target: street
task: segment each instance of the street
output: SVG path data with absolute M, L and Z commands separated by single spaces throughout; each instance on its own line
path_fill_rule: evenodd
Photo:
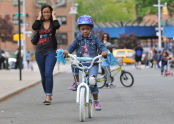
M 124 88 L 119 81 L 118 75 L 115 81 L 116 88 L 104 88 L 100 90 L 99 98 L 102 106 L 102 111 L 98 112 L 94 111 L 92 120 L 87 118 L 85 123 L 94 124 L 158 124 L 173 124 L 174 120 L 174 84 L 174 76 L 170 76 L 166 77 L 160 75 L 160 70 L 156 69 L 147 69 L 137 70 L 131 67 L 129 70 L 134 76 L 135 82 L 132 88 Z M 52 105 L 46 106 L 42 103 L 44 100 L 44 94 L 42 88 L 40 84 L 21 93 L 5 101 L 0 103 L 0 124 L 74 124 L 83 123 L 79 121 L 78 106 L 75 101 L 76 94 L 77 93 L 66 89 L 71 85 L 73 81 L 72 75 L 69 71 L 65 73 L 60 73 L 54 77 L 54 89 L 53 100 Z

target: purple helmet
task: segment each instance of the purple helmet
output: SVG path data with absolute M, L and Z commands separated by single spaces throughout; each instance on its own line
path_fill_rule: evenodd
M 93 28 L 94 25 L 92 17 L 88 15 L 83 15 L 79 17 L 77 21 L 77 26 L 79 27 L 81 25 L 88 24 L 86 25 L 91 25 Z

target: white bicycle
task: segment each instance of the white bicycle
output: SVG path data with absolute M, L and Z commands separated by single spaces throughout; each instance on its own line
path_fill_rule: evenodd
M 93 113 L 92 107 L 93 109 L 92 104 L 92 95 L 89 88 L 88 71 L 93 65 L 97 59 L 101 58 L 102 56 L 103 55 L 99 55 L 93 58 L 87 57 L 77 57 L 76 55 L 68 54 L 68 55 L 71 59 L 72 65 L 74 65 L 82 71 L 82 80 L 80 84 L 78 85 L 77 90 L 76 101 L 79 105 L 79 118 L 81 122 L 85 121 L 86 108 L 87 110 L 88 118 L 91 118 L 92 116 L 92 111 Z M 84 66 L 82 63 L 81 65 L 81 61 L 91 61 L 91 62 L 90 66 Z

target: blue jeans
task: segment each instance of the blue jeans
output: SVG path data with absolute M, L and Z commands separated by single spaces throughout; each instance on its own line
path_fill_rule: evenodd
M 92 66 L 88 71 L 88 75 L 89 77 L 93 75 L 96 79 L 97 78 L 98 70 L 98 63 L 96 66 L 96 64 Z M 96 84 L 95 86 L 90 86 L 91 93 L 94 94 L 98 94 L 99 90 L 98 92 L 98 88 Z M 73 66 L 70 67 L 72 67 L 72 71 L 73 75 L 79 75 L 79 69 L 77 67 Z M 87 66 L 90 64 L 82 64 Z
M 53 84 L 53 73 L 54 67 L 56 63 L 56 51 L 52 50 L 53 51 L 48 51 L 47 53 L 41 54 L 36 53 L 36 61 L 38 65 L 40 71 L 42 82 L 43 89 L 46 95 L 48 96 L 52 96 Z
M 166 73 L 168 70 L 168 65 L 163 65 L 162 63 L 161 70 L 162 74 L 165 70 Z

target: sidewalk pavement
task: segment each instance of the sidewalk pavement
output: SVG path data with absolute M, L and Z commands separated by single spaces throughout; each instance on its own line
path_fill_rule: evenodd
M 40 74 L 38 67 L 36 63 L 34 63 L 34 68 L 33 72 L 31 69 L 23 69 L 22 72 L 22 79 L 20 82 L 19 69 L 15 70 L 16 69 L 6 70 L 0 70 L 0 102 L 5 100 L 12 96 L 17 95 L 17 94 L 22 92 L 23 91 L 40 83 L 41 83 L 41 79 Z M 70 71 L 70 65 L 68 64 L 64 65 L 56 63 L 53 74 L 55 75 L 59 73 L 67 70 Z

